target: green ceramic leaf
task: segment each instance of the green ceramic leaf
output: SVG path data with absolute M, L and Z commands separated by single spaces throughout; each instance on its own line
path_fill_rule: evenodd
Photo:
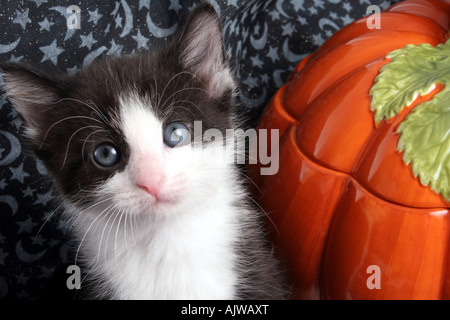
M 428 185 L 436 192 L 442 194 L 446 200 L 450 202 L 450 40 L 433 48 L 430 44 L 408 45 L 387 55 L 392 60 L 381 69 L 370 92 L 372 97 L 371 103 L 372 109 L 375 113 L 375 123 L 394 116 L 405 107 L 411 104 L 419 95 L 423 95 L 433 90 L 438 82 L 443 84 L 444 88 L 430 100 L 415 107 L 400 125 L 397 131 L 400 135 L 398 150 L 404 151 L 403 159 L 406 164 L 411 163 L 411 167 L 415 176 L 418 176 L 422 184 Z
M 446 200 L 450 200 L 450 90 L 439 92 L 431 101 L 426 102 L 415 108 L 398 128 L 398 132 L 401 134 L 398 145 L 399 150 L 404 150 L 403 159 L 407 164 L 411 162 L 413 173 L 418 176 L 422 184 L 429 185 L 435 191 L 442 194 Z M 447 101 L 444 105 L 441 101 Z

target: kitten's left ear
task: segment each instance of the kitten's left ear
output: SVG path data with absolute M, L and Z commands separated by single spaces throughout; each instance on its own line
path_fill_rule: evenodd
M 1 66 L 1 74 L 3 79 L 5 94 L 15 108 L 24 119 L 27 125 L 29 138 L 35 138 L 43 129 L 47 122 L 49 107 L 53 105 L 62 98 L 63 88 L 55 81 L 45 75 L 18 64 L 6 64 Z
M 212 97 L 218 98 L 228 90 L 235 90 L 236 86 L 225 58 L 220 19 L 212 6 L 208 4 L 202 4 L 195 9 L 189 17 L 179 40 L 179 44 L 181 47 L 181 61 L 184 67 L 189 70 L 206 83 L 208 91 Z

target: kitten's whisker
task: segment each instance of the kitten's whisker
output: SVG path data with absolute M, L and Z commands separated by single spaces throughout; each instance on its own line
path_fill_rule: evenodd
M 49 127 L 49 128 L 46 132 L 43 138 L 39 148 L 42 148 L 43 145 L 49 132 L 57 125 L 65 121 L 73 119 L 88 119 L 99 123 L 103 123 L 102 122 L 98 120 L 91 117 L 85 116 L 70 116 L 68 117 L 67 117 L 57 121 Z
M 111 216 L 108 220 L 106 224 L 107 226 L 110 220 L 113 215 L 114 217 L 114 218 L 110 225 L 110 226 L 107 237 L 106 237 L 104 254 L 105 260 L 105 265 L 106 263 L 106 257 L 108 256 L 107 254 L 109 238 L 110 235 L 116 220 L 118 215 L 120 211 L 115 211 L 115 213 L 111 214 Z M 116 263 L 116 264 L 118 263 L 117 259 L 117 255 L 115 255 Z
M 100 119 L 104 121 L 105 124 L 108 124 L 109 122 L 108 118 L 93 101 L 89 99 L 89 100 L 86 101 L 86 106 L 92 109 L 94 113 L 98 115 Z M 93 105 L 94 106 L 90 106 L 89 103 L 92 103 Z M 80 100 L 79 102 L 81 102 Z
M 252 185 L 256 187 L 260 194 L 261 193 L 262 193 L 261 189 L 259 187 L 249 176 L 242 172 L 239 171 L 241 170 L 237 170 L 237 173 L 242 176 L 248 181 L 252 183 Z
M 188 71 L 181 71 L 173 76 L 166 84 L 161 94 L 161 99 L 163 98 L 166 90 L 169 86 L 172 81 L 177 77 L 182 76 L 180 75 L 187 74 L 192 75 L 194 74 Z M 158 107 L 159 109 L 159 105 L 158 103 Z
M 246 243 L 245 239 L 246 239 L 240 222 L 239 221 L 236 216 L 233 216 L 233 221 L 234 219 L 235 224 L 238 228 L 240 233 L 241 242 L 243 245 L 245 249 L 245 241 Z
M 154 89 L 155 101 L 155 105 L 159 106 L 161 100 L 161 96 L 159 92 L 158 91 L 158 84 L 155 77 L 152 77 L 153 80 L 155 85 Z
M 87 136 L 83 143 L 82 148 L 82 157 L 85 168 L 87 170 L 85 158 L 84 156 L 85 146 L 89 138 L 93 135 L 99 132 L 108 132 L 107 130 L 102 129 L 94 131 Z
M 121 224 L 122 219 L 124 214 L 124 209 L 123 209 L 119 211 L 120 218 L 117 224 L 115 236 L 114 247 L 115 245 L 114 252 L 115 250 L 116 265 L 118 265 L 117 250 L 117 244 L 118 234 Z M 124 235 L 126 234 L 126 230 L 125 228 Z
M 195 87 L 185 87 L 178 90 L 173 93 L 168 97 L 165 99 L 163 105 L 159 107 L 163 108 L 167 105 L 165 104 L 176 95 L 186 91 L 195 90 L 201 91 L 203 92 L 207 92 L 207 91 L 201 88 Z
M 123 210 L 122 208 L 123 214 L 125 216 L 124 223 L 124 235 L 125 249 L 128 250 L 127 237 L 127 219 L 128 221 L 127 213 L 124 208 Z
M 51 213 L 46 219 L 41 226 L 37 232 L 35 236 L 35 237 L 34 241 L 35 239 L 36 241 L 37 237 L 45 225 L 51 218 L 60 208 L 63 204 L 64 203 L 60 203 Z
M 107 198 L 106 198 L 99 201 L 77 213 L 78 215 L 79 216 L 86 212 L 87 211 L 95 207 L 113 199 L 114 197 L 112 196 Z M 81 224 L 84 224 L 86 220 L 91 216 L 89 215 L 85 215 L 82 220 Z M 109 208 L 112 204 L 110 204 L 101 212 L 103 212 Z M 81 246 L 81 243 L 80 244 Z
M 108 120 L 106 116 L 105 115 L 92 100 L 88 100 L 85 102 L 82 101 L 78 99 L 70 98 L 64 98 L 60 100 L 57 102 L 67 101 L 71 101 L 79 103 L 91 109 L 94 113 L 98 115 L 101 120 L 106 124 L 108 123 Z M 89 105 L 88 103 L 92 103 L 94 106 Z
M 171 109 L 167 109 L 162 116 L 162 119 L 169 118 L 170 115 L 172 111 L 171 110 Z M 177 105 L 177 108 L 183 109 L 189 112 L 193 115 L 194 118 L 196 118 L 196 116 L 193 111 L 188 108 L 181 106 Z M 172 108 L 175 106 L 173 104 L 173 107 Z
M 109 216 L 108 220 L 106 222 L 102 231 L 98 245 L 97 257 L 95 265 L 91 268 L 95 268 L 100 262 L 100 253 L 102 246 L 103 239 L 104 233 L 108 224 L 110 220 L 114 214 L 115 210 L 118 205 L 118 203 L 117 202 L 114 206 L 110 207 L 108 211 L 103 214 L 103 217 L 99 223 Z M 108 245 L 105 241 L 105 249 Z
M 193 89 L 203 92 L 208 96 L 219 103 L 225 106 L 225 103 L 219 99 L 214 97 L 211 97 L 209 91 L 203 88 L 197 87 L 185 87 L 173 93 L 167 100 L 174 95 L 180 92 Z M 198 77 L 189 72 L 188 73 L 192 75 L 193 75 L 193 77 L 197 79 L 201 82 L 203 83 Z
M 103 217 L 98 221 L 98 225 L 99 224 L 108 216 L 111 211 L 113 211 L 117 204 L 113 206 L 112 204 L 111 204 L 98 215 Z M 96 268 L 100 261 L 100 250 L 102 242 L 102 236 L 98 245 L 99 247 L 99 249 L 97 255 L 96 261 L 95 263 L 86 274 L 82 281 L 88 276 L 90 272 Z M 95 222 L 96 221 L 92 222 L 95 223 Z
M 66 162 L 70 145 L 71 141 L 76 134 L 81 131 L 85 129 L 92 128 L 103 128 L 99 126 L 85 126 L 76 130 L 70 137 L 68 141 L 66 149 L 65 154 L 63 161 L 63 163 L 60 170 L 62 170 L 63 169 Z M 84 147 L 84 144 L 83 145 Z M 83 152 L 82 153 L 83 155 Z
M 259 203 L 250 196 L 246 194 L 245 197 L 251 200 L 261 211 L 267 218 L 273 226 L 275 229 L 279 237 L 281 235 L 276 225 L 273 220 L 272 220 L 267 212 L 261 207 Z
M 91 209 L 98 205 L 99 205 L 107 201 L 109 201 L 113 199 L 112 195 L 111 197 L 106 198 L 93 204 L 88 207 L 83 209 L 79 212 L 78 211 L 78 216 Z M 85 215 L 82 221 L 83 224 L 89 217 L 89 215 Z
M 81 215 L 82 214 L 88 210 L 89 210 L 95 207 L 96 206 L 101 204 L 107 201 L 114 199 L 114 196 L 110 196 L 110 197 L 103 199 L 93 204 L 88 207 L 81 210 L 78 214 L 79 215 Z M 87 190 L 88 192 L 90 191 L 88 190 Z
M 91 223 L 85 233 L 81 240 L 75 255 L 75 264 L 74 262 L 75 266 L 77 263 L 79 252 L 84 241 L 86 237 L 90 230 L 97 220 L 101 217 L 103 213 L 111 207 L 112 207 L 112 204 L 111 204 L 108 206 L 99 214 L 97 216 Z
M 163 104 L 161 108 L 163 108 L 170 99 L 177 94 L 179 94 L 182 92 L 192 90 L 196 90 L 207 93 L 209 96 L 209 92 L 206 90 L 201 88 L 195 87 L 185 87 L 175 92 L 170 96 L 166 99 L 165 99 Z M 193 103 L 189 101 L 186 101 L 192 104 L 191 105 L 195 106 L 203 115 L 206 118 L 210 121 L 215 125 L 217 126 L 213 119 L 209 118 L 202 110 L 200 107 Z M 214 99 L 217 101 L 223 104 L 224 103 L 217 99 Z M 187 100 L 177 100 L 177 102 L 185 101 Z
M 136 218 L 136 214 L 128 214 L 128 215 L 130 218 L 130 222 L 131 232 L 134 244 L 135 244 L 136 247 L 137 245 L 134 233 L 134 229 L 133 220 L 137 219 Z
M 139 58 L 139 62 L 138 73 L 139 79 L 142 79 L 142 73 L 141 75 L 142 65 L 142 55 L 140 55 Z
M 95 266 L 100 262 L 100 253 L 102 246 L 104 234 L 107 226 L 108 226 L 109 222 L 114 215 L 115 210 L 118 205 L 119 204 L 115 204 L 105 215 L 106 218 L 106 216 L 110 216 L 104 225 L 100 238 L 99 245 L 98 243 L 97 260 Z M 106 238 L 105 245 L 105 251 L 108 245 L 106 242 L 107 242 L 107 240 Z

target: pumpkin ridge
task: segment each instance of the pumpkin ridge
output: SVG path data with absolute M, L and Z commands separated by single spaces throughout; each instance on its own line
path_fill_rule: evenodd
M 450 21 L 447 16 L 445 12 L 449 12 L 450 4 L 447 0 L 409 0 L 407 3 L 403 1 L 393 5 L 383 12 L 394 12 L 411 13 L 411 14 L 423 17 L 427 17 L 437 22 L 443 28 L 448 30 L 450 27 Z
M 371 34 L 382 30 L 387 31 L 405 31 L 410 32 L 423 33 L 434 37 L 438 35 L 443 38 L 447 36 L 447 30 L 434 20 L 429 17 L 405 12 L 383 12 L 383 20 L 382 29 L 368 29 L 367 24 L 368 16 L 356 20 L 355 22 L 344 27 L 338 32 L 332 35 L 317 51 L 312 54 L 313 58 L 317 57 L 336 47 L 365 34 Z M 427 28 L 423 28 L 425 24 Z
M 367 194 L 375 198 L 384 203 L 404 208 L 408 208 L 414 210 L 424 211 L 435 210 L 433 211 L 449 210 L 444 205 L 440 206 L 419 206 L 407 205 L 394 201 L 387 199 L 381 194 L 371 188 L 360 181 L 358 177 L 355 172 L 349 173 L 337 170 L 329 167 L 324 163 L 316 159 L 312 159 L 304 150 L 298 142 L 298 140 L 294 138 L 293 140 L 296 147 L 296 151 L 300 153 L 302 157 L 306 160 L 310 166 L 315 167 L 320 171 L 326 174 L 334 175 L 339 176 L 344 176 L 348 181 L 352 181 L 353 184 L 359 186 Z M 295 137 L 297 129 L 296 125 L 286 129 L 289 130 L 294 131 L 294 137 Z
M 290 102 L 285 104 L 285 108 L 289 113 L 297 118 L 304 108 L 327 88 L 332 86 L 349 74 L 362 66 L 369 64 L 380 59 L 380 56 L 384 56 L 398 47 L 402 47 L 411 42 L 416 43 L 429 42 L 437 45 L 439 40 L 425 33 L 412 32 L 408 31 L 400 31 L 383 30 L 367 34 L 364 34 L 337 47 L 332 48 L 318 56 L 312 57 L 293 81 L 289 83 L 285 91 L 285 95 L 289 97 Z M 355 58 L 351 59 L 342 59 L 338 65 L 336 62 L 335 56 L 347 56 L 354 53 Z M 314 73 L 323 75 L 314 83 L 309 83 L 305 80 L 314 77 Z M 385 38 L 391 38 L 390 42 L 386 43 Z M 302 96 L 302 100 L 297 100 L 297 96 Z

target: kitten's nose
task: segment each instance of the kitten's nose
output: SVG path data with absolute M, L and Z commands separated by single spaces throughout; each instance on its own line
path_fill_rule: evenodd
M 160 190 L 159 185 L 145 185 L 137 184 L 137 186 L 145 191 L 156 198 L 158 198 L 158 195 Z
M 132 173 L 136 186 L 156 198 L 160 197 L 161 189 L 165 183 L 167 177 L 165 173 L 164 165 L 164 161 L 161 157 L 156 154 L 137 154 L 136 157 L 133 157 L 130 165 L 132 169 Z
M 165 177 L 151 177 L 153 178 L 149 181 L 142 181 L 142 180 L 137 182 L 137 186 L 156 198 L 157 200 L 159 195 L 161 187 L 165 181 Z

